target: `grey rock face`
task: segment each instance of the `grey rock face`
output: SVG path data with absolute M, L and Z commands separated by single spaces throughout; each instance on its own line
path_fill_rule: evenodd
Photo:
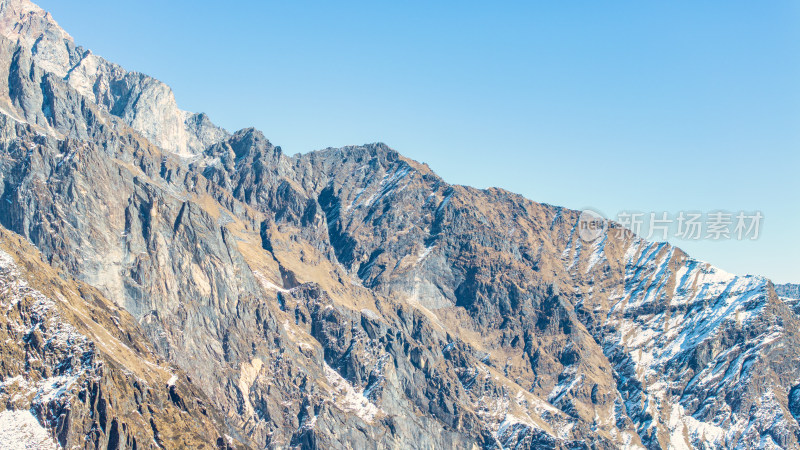
M 375 144 L 286 156 L 254 128 L 227 134 L 203 116 L 179 112 L 168 87 L 144 75 L 127 72 L 75 46 L 46 13 L 24 1 L 0 2 L 2 16 L 0 112 L 0 225 L 29 239 L 52 265 L 91 285 L 132 315 L 155 352 L 187 373 L 208 399 L 208 408 L 224 417 L 230 437 L 257 448 L 627 448 L 798 446 L 800 401 L 796 315 L 777 297 L 771 283 L 757 277 L 736 277 L 690 258 L 672 246 L 647 243 L 630 235 L 611 236 L 618 226 L 593 243 L 582 242 L 577 233 L 578 212 L 531 201 L 499 189 L 480 190 L 448 184 L 425 166 L 407 159 L 385 145 Z M 185 413 L 194 418 L 204 406 L 185 407 Z
M 37 251 L 20 237 L 0 228 L 0 305 L 3 310 L 0 331 L 2 338 L 2 365 L 0 369 L 0 400 L 5 414 L 11 411 L 32 415 L 49 430 L 50 437 L 32 448 L 232 448 L 232 442 L 224 438 L 225 430 L 221 419 L 207 407 L 208 400 L 185 375 L 156 356 L 130 315 L 112 304 L 89 286 L 70 280 L 40 261 Z M 16 441 L 8 443 L 16 449 L 29 443 Z
M 184 156 L 195 155 L 226 136 L 227 132 L 212 124 L 205 115 L 188 113 L 178 109 L 172 90 L 166 84 L 140 73 L 130 72 L 93 54 L 89 51 L 75 45 L 71 36 L 61 29 L 48 13 L 27 0 L 3 0 L 0 4 L 0 34 L 12 44 L 18 44 L 19 48 L 14 54 L 17 62 L 11 66 L 17 87 L 40 83 L 44 73 L 64 82 L 82 96 L 112 115 L 118 117 L 153 143 L 163 149 Z M 21 118 L 44 127 L 48 124 L 64 134 L 81 129 L 67 129 L 54 123 L 55 119 L 46 107 L 40 114 L 31 102 L 35 100 L 52 101 L 54 96 L 48 97 L 44 86 L 40 96 L 18 98 L 11 92 L 11 100 L 21 106 Z M 33 62 L 41 70 L 40 74 L 28 70 Z

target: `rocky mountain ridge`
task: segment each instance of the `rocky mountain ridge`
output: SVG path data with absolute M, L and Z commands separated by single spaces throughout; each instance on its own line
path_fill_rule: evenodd
M 591 243 L 579 239 L 578 212 L 532 201 L 499 189 L 480 190 L 448 184 L 429 169 L 380 143 L 287 156 L 254 128 L 227 134 L 202 115 L 181 113 L 166 85 L 140 74 L 130 73 L 79 48 L 46 12 L 24 0 L 0 1 L 2 71 L 0 99 L 0 225 L 30 240 L 52 267 L 80 280 L 132 319 L 126 325 L 144 358 L 159 358 L 189 375 L 177 385 L 198 395 L 181 395 L 182 412 L 164 409 L 164 420 L 181 416 L 172 436 L 193 436 L 209 445 L 238 445 L 256 448 L 734 448 L 739 447 L 794 448 L 800 438 L 800 378 L 797 315 L 765 278 L 735 276 L 693 259 L 668 244 L 646 242 L 611 225 L 608 232 Z M 107 427 L 92 440 L 87 421 L 61 426 L 67 436 L 87 436 L 87 445 L 109 446 Z M 153 446 L 145 439 L 148 421 L 137 416 L 127 420 L 126 447 L 134 435 L 138 446 Z M 2 375 L 2 384 L 18 375 L 29 384 L 39 382 L 35 374 L 19 371 Z M 28 410 L 34 405 L 5 403 L 6 411 Z M 156 446 L 179 449 L 183 444 L 162 439 Z M 56 436 L 60 428 L 36 416 Z M 205 424 L 205 434 L 196 431 L 195 424 Z M 16 239 L 5 231 L 3 242 Z
M 58 101 L 59 94 L 49 84 L 57 78 L 104 111 L 118 118 L 158 146 L 183 156 L 197 154 L 211 144 L 224 138 L 228 133 L 211 123 L 206 115 L 185 112 L 178 109 L 172 90 L 165 84 L 144 74 L 128 71 L 75 44 L 73 38 L 56 24 L 49 13 L 27 0 L 5 0 L 0 2 L 1 36 L 27 50 L 12 55 L 9 77 L 9 105 L 2 105 L 3 110 L 19 119 L 48 128 L 67 119 L 53 116 L 56 108 L 48 103 Z M 30 79 L 14 71 L 31 62 L 43 72 L 41 92 L 36 91 L 34 96 L 18 95 Z M 56 127 L 58 131 L 72 138 L 83 138 L 80 127 Z M 26 90 L 26 94 L 34 93 Z

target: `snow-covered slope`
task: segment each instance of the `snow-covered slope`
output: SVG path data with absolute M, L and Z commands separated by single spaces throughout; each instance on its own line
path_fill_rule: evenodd
M 664 243 L 651 243 L 636 239 L 625 255 L 625 287 L 614 297 L 605 327 L 604 351 L 615 366 L 620 391 L 625 395 L 627 412 L 637 421 L 639 434 L 649 446 L 684 448 L 723 448 L 738 447 L 785 448 L 797 445 L 798 425 L 790 410 L 789 392 L 800 380 L 798 367 L 797 320 L 777 298 L 768 280 L 761 277 L 732 275 L 710 265 L 688 257 L 679 250 Z
M 0 412 L 0 448 L 8 450 L 54 450 L 60 448 L 56 442 L 30 411 L 22 410 L 8 410 Z

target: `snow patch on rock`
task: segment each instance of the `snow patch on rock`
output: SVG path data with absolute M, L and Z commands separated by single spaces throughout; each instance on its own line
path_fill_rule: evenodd
M 59 448 L 48 432 L 28 410 L 7 410 L 0 412 L 0 448 L 8 450 L 55 450 Z
M 373 423 L 376 416 L 384 412 L 370 401 L 362 392 L 357 390 L 335 370 L 325 363 L 324 369 L 327 382 L 333 388 L 332 397 L 334 403 L 345 412 L 352 413 L 368 423 Z

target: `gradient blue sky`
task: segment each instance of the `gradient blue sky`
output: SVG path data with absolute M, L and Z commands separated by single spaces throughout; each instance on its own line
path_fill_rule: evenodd
M 152 1 L 129 2 L 41 0 L 40 4 L 83 46 L 130 69 L 148 73 L 172 86 L 182 109 L 207 112 L 215 122 L 231 130 L 255 125 L 288 154 L 335 146 L 382 141 L 413 159 L 427 163 L 449 182 L 484 187 L 499 186 L 538 201 L 575 208 L 592 207 L 613 218 L 620 211 L 761 210 L 765 217 L 758 241 L 672 241 L 694 256 L 733 272 L 767 275 L 777 282 L 800 282 L 800 174 L 800 1 L 524 2 L 391 2 Z

